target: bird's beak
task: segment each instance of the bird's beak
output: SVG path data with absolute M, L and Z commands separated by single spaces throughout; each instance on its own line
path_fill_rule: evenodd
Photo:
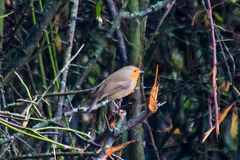
M 144 73 L 144 71 L 140 71 L 140 73 Z

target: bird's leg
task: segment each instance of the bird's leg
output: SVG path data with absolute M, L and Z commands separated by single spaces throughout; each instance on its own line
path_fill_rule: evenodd
M 105 114 L 105 118 L 108 128 L 109 132 L 110 130 L 111 132 L 113 127 L 110 126 L 108 119 Z
M 118 110 L 119 110 L 119 108 L 115 101 L 113 99 L 112 101 L 114 105 L 115 105 Z
M 121 115 L 121 111 L 119 107 L 113 99 L 112 101 L 114 105 L 115 105 L 118 110 L 118 113 L 120 117 Z

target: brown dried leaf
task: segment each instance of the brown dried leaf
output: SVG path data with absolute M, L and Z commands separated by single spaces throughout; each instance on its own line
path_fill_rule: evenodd
M 225 118 L 230 109 L 232 108 L 233 104 L 235 104 L 235 103 L 234 101 L 231 105 L 226 108 L 223 112 L 219 114 L 219 126 L 221 123 Z M 202 141 L 203 144 L 207 138 L 213 130 L 214 129 L 216 128 L 215 124 L 213 127 L 206 132 L 205 131 L 205 135 Z
M 228 81 L 227 80 L 226 85 L 224 89 L 224 92 L 227 93 L 230 87 L 230 82 Z
M 224 110 L 221 114 L 220 112 L 219 119 L 219 126 L 221 123 L 225 118 L 230 109 L 232 108 L 233 104 L 235 104 L 235 102 L 233 103 L 225 109 Z
M 231 134 L 234 139 L 238 138 L 237 137 L 237 133 L 238 125 L 239 122 L 237 108 L 235 107 L 233 108 L 232 117 L 231 130 Z
M 114 146 L 110 148 L 107 148 L 106 152 L 105 150 L 105 156 L 101 159 L 104 160 L 106 159 L 113 154 L 115 152 L 123 148 L 124 148 L 129 144 L 135 142 L 135 140 L 134 140 L 127 142 L 118 146 Z
M 235 86 L 233 87 L 235 91 L 236 91 L 239 96 L 240 96 L 240 93 L 236 87 Z
M 32 106 L 32 104 L 31 104 L 28 106 L 27 107 L 24 111 L 25 115 L 25 120 L 22 125 L 23 125 L 24 129 L 27 125 L 29 120 L 29 112 Z
M 171 123 L 170 126 L 163 130 L 166 131 L 164 132 L 171 133 L 169 132 L 173 129 L 173 125 Z
M 152 114 L 156 112 L 158 107 L 157 104 L 157 99 L 159 84 L 157 84 L 157 83 L 158 67 L 157 65 L 156 72 L 155 81 L 152 89 L 150 93 L 149 105 L 148 106 L 149 110 Z
M 176 128 L 173 132 L 173 134 L 177 135 L 181 135 L 181 133 L 179 129 L 180 128 Z
M 207 138 L 210 134 L 215 128 L 215 126 L 214 126 L 211 128 L 206 132 L 205 131 L 205 135 L 202 141 L 203 144 Z
M 222 80 L 224 81 L 221 83 L 221 87 L 222 87 L 224 92 L 227 93 L 231 84 L 229 81 Z
M 56 40 L 55 44 L 56 42 L 56 46 L 58 53 L 61 53 L 62 52 L 62 48 L 61 37 L 57 34 L 55 38 Z

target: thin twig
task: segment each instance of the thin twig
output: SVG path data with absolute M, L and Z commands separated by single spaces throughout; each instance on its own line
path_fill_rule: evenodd
M 145 123 L 148 129 L 151 140 L 152 145 L 156 154 L 157 160 L 161 160 L 160 159 L 159 155 L 158 150 L 155 143 L 153 134 L 152 133 L 152 129 L 149 124 L 147 120 L 146 119 Z
M 217 138 L 219 134 L 219 127 L 218 114 L 218 110 L 217 93 L 217 87 L 216 80 L 217 70 L 217 66 L 216 49 L 216 43 L 214 30 L 214 26 L 212 16 L 212 12 L 210 0 L 207 0 L 208 10 L 208 16 L 210 20 L 211 32 L 212 39 L 213 51 L 213 88 L 214 92 L 213 90 L 213 95 L 215 111 L 215 117 L 216 133 Z
M 72 91 L 59 92 L 53 93 L 49 93 L 45 94 L 44 98 L 45 97 L 59 96 L 74 95 L 80 93 L 89 92 L 93 90 L 94 90 L 94 88 L 90 88 L 88 89 L 78 90 L 74 91 L 76 90 Z
M 166 18 L 169 13 L 174 5 L 176 1 L 177 0 L 173 0 L 168 7 L 168 8 L 159 22 L 157 26 L 157 27 L 154 32 L 151 36 L 150 40 L 150 44 L 152 42 L 154 38 L 157 34 L 159 30 L 159 29 L 161 26 L 163 22 Z
M 21 75 L 17 75 L 19 74 L 15 71 L 14 72 L 15 74 L 19 79 L 22 84 L 25 88 L 27 92 L 27 94 L 31 102 L 31 104 L 33 104 L 34 107 L 40 117 L 42 117 L 41 113 L 40 112 L 37 108 L 35 104 L 33 103 L 32 102 L 33 102 L 32 97 L 28 88 L 20 76 Z
M 21 155 L 13 157 L 10 157 L 9 160 L 15 160 L 24 159 L 22 160 L 31 159 L 46 159 L 50 157 L 54 157 L 54 154 L 52 153 L 46 153 L 44 154 L 31 154 L 31 155 L 29 154 Z M 80 157 L 81 160 L 83 156 L 84 157 L 93 156 L 97 154 L 91 152 L 79 153 L 65 152 L 61 152 L 63 153 L 56 153 L 56 156 L 57 158 L 61 156 L 65 156 L 69 158 L 69 157 L 73 157 L 77 156 Z
M 58 78 L 69 65 L 76 57 L 80 52 L 83 48 L 84 47 L 84 43 L 77 52 L 69 61 L 61 70 L 61 71 L 58 72 L 58 73 L 52 82 L 47 89 L 46 89 L 37 102 L 38 105 L 46 94 L 56 81 Z
M 212 118 L 211 105 L 212 102 L 210 97 L 208 97 L 208 103 L 209 117 L 209 124 L 211 129 L 213 126 L 212 122 Z

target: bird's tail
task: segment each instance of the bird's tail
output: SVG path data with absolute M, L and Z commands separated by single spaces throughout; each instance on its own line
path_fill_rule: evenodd
M 90 106 L 89 104 L 89 107 L 86 111 L 85 113 L 90 114 L 93 109 L 93 107 L 97 104 L 98 100 L 98 98 L 95 98 L 91 104 Z

